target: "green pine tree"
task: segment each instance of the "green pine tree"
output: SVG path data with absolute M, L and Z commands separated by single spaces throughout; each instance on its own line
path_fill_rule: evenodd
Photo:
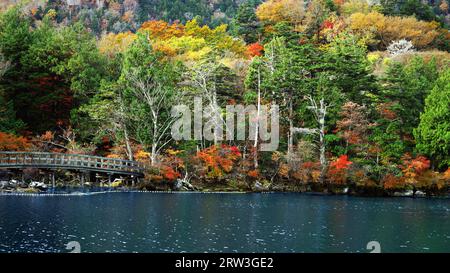
M 435 166 L 444 170 L 450 166 L 450 69 L 447 69 L 440 77 L 429 95 L 426 99 L 424 112 L 420 115 L 420 124 L 414 133 L 417 143 L 417 147 L 418 151 L 427 155 L 433 160 Z

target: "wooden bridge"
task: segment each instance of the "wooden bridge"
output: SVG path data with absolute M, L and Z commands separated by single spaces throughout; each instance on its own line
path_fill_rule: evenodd
M 133 161 L 101 157 L 76 154 L 49 153 L 33 152 L 0 152 L 0 169 L 23 169 L 28 168 L 49 169 L 53 170 L 60 169 L 78 171 L 88 171 L 98 173 L 105 173 L 110 176 L 115 175 L 125 175 L 135 177 L 143 177 L 144 166 L 140 163 Z

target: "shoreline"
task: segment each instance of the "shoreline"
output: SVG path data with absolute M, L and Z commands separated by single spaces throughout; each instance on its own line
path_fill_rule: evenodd
M 79 191 L 84 189 L 80 187 L 73 187 L 71 192 L 63 192 L 65 191 L 58 192 L 42 191 L 38 192 L 16 191 L 8 191 L 0 190 L 0 196 L 17 196 L 40 197 L 48 197 L 55 196 L 53 197 L 65 196 L 69 197 L 82 196 L 89 196 L 102 194 L 119 193 L 141 193 L 164 194 L 264 194 L 268 195 L 273 194 L 293 194 L 309 196 L 322 196 L 324 197 L 341 196 L 367 198 L 400 198 L 423 199 L 450 199 L 450 193 L 439 195 L 430 196 L 402 195 L 370 195 L 366 194 L 336 193 L 329 193 L 309 191 L 305 192 L 299 191 L 186 191 L 164 190 L 147 190 L 125 189 L 110 189 Z

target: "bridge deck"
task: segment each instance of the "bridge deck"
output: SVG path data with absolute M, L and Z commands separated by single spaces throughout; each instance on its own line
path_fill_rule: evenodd
M 101 157 L 75 154 L 48 153 L 32 152 L 0 152 L 0 168 L 30 168 L 53 169 L 62 169 L 82 171 L 82 170 L 106 173 L 111 174 L 119 174 L 128 175 L 143 176 L 143 165 L 138 162 L 119 159 Z

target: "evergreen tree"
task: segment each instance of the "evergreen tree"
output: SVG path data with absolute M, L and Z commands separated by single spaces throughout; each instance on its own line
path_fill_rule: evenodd
M 420 124 L 414 133 L 417 143 L 417 147 L 418 151 L 427 155 L 433 160 L 435 166 L 443 170 L 450 167 L 450 69 L 448 69 L 442 73 L 431 92 L 426 99 L 424 112 L 420 116 Z
M 409 16 L 415 16 L 418 20 L 431 21 L 440 21 L 439 19 L 433 11 L 433 9 L 428 4 L 424 4 L 422 1 L 418 0 L 407 0 L 403 3 L 404 4 L 400 6 L 398 15 Z
M 11 101 L 6 101 L 6 99 L 0 94 L 0 132 L 5 132 L 9 133 L 16 134 L 21 130 L 24 128 L 24 123 L 20 120 L 16 118 L 16 113 L 13 106 L 13 102 Z
M 330 46 L 325 53 L 323 57 L 323 65 L 333 78 L 331 83 L 343 93 L 347 100 L 355 102 L 362 105 L 368 103 L 370 99 L 370 95 L 377 92 L 376 80 L 372 73 L 372 69 L 367 59 L 367 49 L 363 46 L 359 44 L 355 36 L 347 33 L 337 37 L 331 42 Z
M 420 0 L 404 0 L 400 1 L 396 0 L 381 0 L 380 2 L 382 9 L 383 14 L 393 16 L 415 16 L 418 20 L 431 21 L 436 21 L 441 22 L 440 18 L 436 16 L 436 14 L 433 9 L 429 4 L 424 3 Z
M 19 62 L 22 55 L 27 50 L 30 45 L 32 39 L 30 31 L 31 25 L 31 21 L 29 17 L 24 15 L 21 11 L 20 5 L 12 7 L 5 12 L 1 14 L 0 19 L 0 48 L 6 59 L 11 61 L 14 66 Z M 12 73 L 16 73 L 12 68 L 9 72 Z
M 392 109 L 396 114 L 399 120 L 400 138 L 407 141 L 412 147 L 412 135 L 413 129 L 417 127 L 419 123 L 419 117 L 424 108 L 425 99 L 431 90 L 438 76 L 436 64 L 434 59 L 429 62 L 425 62 L 421 57 L 415 57 L 409 64 L 405 65 L 398 63 L 394 63 L 389 66 L 386 77 L 383 81 L 383 85 L 382 96 L 385 102 L 392 102 Z
M 261 1 L 257 0 L 249 0 L 240 5 L 238 9 L 237 13 L 232 22 L 232 27 L 237 35 L 241 36 L 248 43 L 254 43 L 258 41 L 261 33 L 261 27 L 259 23 L 255 13 L 256 7 Z

